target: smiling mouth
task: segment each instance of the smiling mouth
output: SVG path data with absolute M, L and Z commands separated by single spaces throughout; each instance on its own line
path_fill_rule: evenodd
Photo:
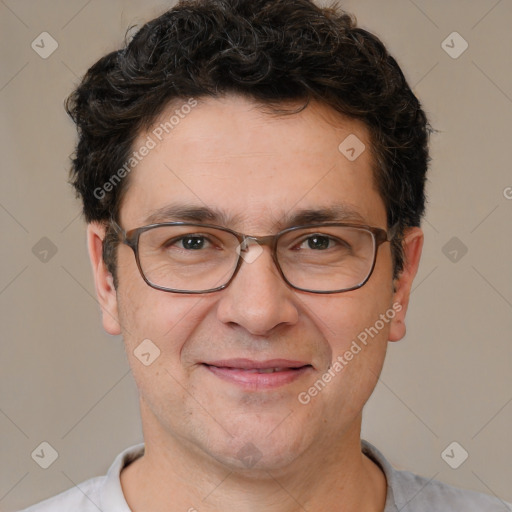
M 254 368 L 240 368 L 236 367 L 222 366 L 210 365 L 206 364 L 206 366 L 217 368 L 225 370 L 242 371 L 248 373 L 268 374 L 272 373 L 288 371 L 297 371 L 312 365 L 305 365 L 298 367 L 286 367 Z
M 243 371 L 249 373 L 255 373 L 266 374 L 285 371 L 290 370 L 297 370 L 301 368 L 288 368 L 284 367 L 272 368 L 260 368 L 262 369 L 252 368 L 247 369 L 245 368 L 233 368 L 225 367 L 223 368 Z
M 248 389 L 266 389 L 278 387 L 292 382 L 299 378 L 306 373 L 313 369 L 312 365 L 303 362 L 291 361 L 266 361 L 262 362 L 242 360 L 233 360 L 229 361 L 221 361 L 203 364 L 211 373 L 224 380 Z

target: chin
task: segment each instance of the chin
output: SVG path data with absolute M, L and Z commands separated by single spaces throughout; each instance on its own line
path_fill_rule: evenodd
M 235 472 L 248 478 L 258 479 L 262 477 L 268 478 L 268 472 L 273 472 L 282 470 L 289 466 L 300 456 L 296 451 L 283 450 L 283 447 L 273 447 L 269 449 L 259 447 L 249 441 L 238 450 L 235 454 L 230 449 L 230 453 L 213 454 L 217 461 L 231 471 Z
M 253 428 L 248 427 L 244 432 L 231 438 L 220 440 L 218 445 L 211 444 L 208 448 L 211 455 L 230 470 L 243 474 L 248 477 L 258 477 L 263 472 L 280 470 L 292 464 L 307 448 L 307 443 L 303 432 L 294 430 L 284 427 L 278 436 L 273 430 L 275 423 L 271 428 L 267 428 L 257 431 Z

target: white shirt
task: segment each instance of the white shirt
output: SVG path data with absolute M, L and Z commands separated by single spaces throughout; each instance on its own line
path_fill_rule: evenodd
M 362 451 L 382 468 L 387 480 L 387 494 L 384 512 L 512 512 L 512 505 L 504 502 L 497 498 L 476 492 L 458 489 L 438 481 L 425 478 L 406 471 L 399 471 L 393 468 L 380 452 L 372 445 L 362 439 Z M 21 512 L 131 512 L 123 494 L 120 479 L 120 470 L 144 454 L 144 443 L 126 449 L 117 456 L 105 476 L 92 478 L 58 495 L 30 507 Z

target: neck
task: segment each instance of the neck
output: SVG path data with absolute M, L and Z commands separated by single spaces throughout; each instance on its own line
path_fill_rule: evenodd
M 121 472 L 121 482 L 127 503 L 134 512 L 149 510 L 156 512 L 194 511 L 217 512 L 228 510 L 235 512 L 260 512 L 262 508 L 269 512 L 294 512 L 325 509 L 352 512 L 363 510 L 370 512 L 383 512 L 386 495 L 386 480 L 380 468 L 372 461 L 362 454 L 360 446 L 360 433 L 361 418 L 334 443 L 332 439 L 314 446 L 285 467 L 269 470 L 240 470 L 222 464 L 190 444 L 187 440 L 174 438 L 146 425 L 144 431 L 146 453 Z

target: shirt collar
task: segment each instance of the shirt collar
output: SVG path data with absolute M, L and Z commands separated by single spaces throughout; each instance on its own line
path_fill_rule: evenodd
M 121 485 L 120 475 L 123 468 L 127 466 L 132 462 L 143 455 L 145 447 L 144 442 L 133 446 L 126 449 L 117 456 L 107 472 L 105 483 L 101 491 L 100 499 L 101 501 L 101 509 L 110 512 L 132 512 L 127 503 Z

